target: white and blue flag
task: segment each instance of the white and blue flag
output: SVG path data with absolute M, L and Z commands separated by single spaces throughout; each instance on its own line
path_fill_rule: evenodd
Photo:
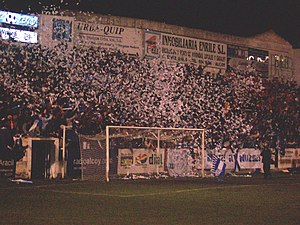
M 212 168 L 211 170 L 214 176 L 223 176 L 225 173 L 226 164 L 217 156 L 216 155 L 212 155 Z

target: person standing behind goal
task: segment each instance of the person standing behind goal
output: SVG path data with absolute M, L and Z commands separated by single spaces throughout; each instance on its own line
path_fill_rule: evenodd
M 262 152 L 261 153 L 263 166 L 264 176 L 265 179 L 271 178 L 270 165 L 271 165 L 273 161 L 272 158 L 272 154 L 270 148 L 268 148 L 267 144 L 263 144 Z

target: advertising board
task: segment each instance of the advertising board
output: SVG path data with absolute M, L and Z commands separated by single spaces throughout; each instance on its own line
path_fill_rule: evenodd
M 284 156 L 283 156 L 279 154 L 279 160 L 278 165 L 279 169 L 294 168 L 299 167 L 300 165 L 300 149 L 296 148 L 288 148 L 284 150 L 286 151 L 285 152 Z
M 76 159 L 75 157 L 73 160 L 73 166 L 78 169 L 79 168 L 81 169 L 82 177 L 82 179 L 87 180 L 104 180 L 106 168 L 106 157 L 105 148 L 103 148 L 103 144 L 92 136 L 82 135 L 80 135 L 79 138 L 80 147 L 80 151 L 81 157 Z
M 289 79 L 293 77 L 293 63 L 292 59 L 287 53 L 277 52 L 271 52 L 270 55 L 270 64 L 269 62 L 270 77 L 275 77 Z
M 199 39 L 176 35 L 171 34 L 154 32 L 145 30 L 144 33 L 144 55 L 147 57 L 156 57 L 173 62 L 188 63 L 222 69 L 226 69 L 227 63 L 227 45 L 222 43 Z
M 15 162 L 14 160 L 10 160 L 0 159 L 0 178 L 14 178 L 15 172 Z
M 189 148 L 185 148 L 177 149 L 179 148 L 171 149 L 173 148 L 169 149 L 168 148 L 167 157 L 167 167 L 169 175 L 173 177 L 182 177 L 193 176 L 200 173 L 201 169 L 201 160 L 198 160 L 192 157 L 191 153 Z
M 40 44 L 44 46 L 50 47 L 50 48 L 62 43 L 66 44 L 70 47 L 73 47 L 74 25 L 74 17 L 58 16 L 48 15 L 42 14 L 40 17 L 40 25 L 38 30 L 37 30 L 39 34 Z
M 142 51 L 142 31 L 141 29 L 110 25 L 106 24 L 84 22 L 80 21 L 76 21 L 75 26 L 76 32 L 75 30 L 76 36 L 76 45 L 87 46 L 93 46 L 100 47 L 106 49 L 118 50 L 124 53 L 128 54 L 137 55 L 141 55 Z
M 238 152 L 233 153 L 230 149 L 222 148 L 224 149 L 217 151 L 219 152 L 211 152 L 206 155 L 206 160 L 205 168 L 209 170 L 212 166 L 212 155 L 215 155 L 223 161 L 226 165 L 226 169 L 234 171 L 238 171 L 244 169 L 261 169 L 263 165 L 262 162 L 262 157 L 260 156 L 261 152 L 260 150 L 252 148 L 249 148 L 239 149 Z
M 157 155 L 156 150 L 150 149 L 139 148 L 136 148 L 132 149 L 119 149 L 118 156 L 118 173 L 119 175 L 124 174 L 129 174 L 134 173 L 132 174 L 138 173 L 136 174 L 163 172 L 164 170 L 164 151 L 163 151 L 158 154 Z

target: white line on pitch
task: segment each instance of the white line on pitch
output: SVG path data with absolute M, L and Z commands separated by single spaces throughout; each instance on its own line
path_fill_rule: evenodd
M 283 185 L 287 186 L 294 185 L 300 185 L 300 183 L 294 183 L 292 184 L 270 184 L 242 185 L 220 186 L 216 187 L 207 187 L 190 189 L 186 189 L 171 191 L 159 192 L 155 193 L 141 194 L 133 194 L 129 195 L 111 194 L 99 193 L 81 192 L 69 191 L 55 190 L 51 190 L 43 188 L 39 188 L 39 190 L 47 191 L 51 192 L 67 194 L 87 195 L 92 196 L 96 196 L 115 197 L 125 198 L 140 197 L 152 196 L 161 195 L 167 195 L 181 193 L 192 192 L 201 191 L 212 190 L 230 188 L 240 188 L 244 187 L 263 186 L 268 186 Z

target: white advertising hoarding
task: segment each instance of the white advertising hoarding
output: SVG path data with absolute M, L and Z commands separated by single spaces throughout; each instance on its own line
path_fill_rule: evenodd
M 144 31 L 144 55 L 148 57 L 155 57 L 174 62 L 188 63 L 222 69 L 226 69 L 227 61 L 227 45 L 222 43 L 198 39 L 176 35 L 170 34 L 147 31 Z
M 141 149 L 119 149 L 118 152 L 118 173 L 119 175 L 124 174 L 132 174 L 138 173 L 136 174 L 163 172 L 164 170 L 164 151 L 163 151 L 158 154 L 157 155 L 156 151 L 157 150 L 140 148 Z
M 191 149 L 187 148 L 183 148 L 177 149 L 178 148 L 172 149 L 172 148 L 167 150 L 167 167 L 169 175 L 173 177 L 185 177 L 194 176 L 198 174 L 199 176 L 201 169 L 201 160 L 192 157 L 191 152 L 190 154 Z
M 283 156 L 282 157 L 279 153 L 279 161 L 278 166 L 280 169 L 291 168 L 295 168 L 300 166 L 300 149 L 298 148 L 289 148 L 285 149 L 285 155 Z
M 76 41 L 76 45 L 91 46 L 101 47 L 107 49 L 118 50 L 124 53 L 129 54 L 137 55 L 141 56 L 142 52 L 142 31 L 141 29 L 110 25 L 98 23 L 92 23 L 77 21 L 75 24 Z
M 238 153 L 234 153 L 229 149 L 225 148 L 217 152 L 207 154 L 205 159 L 206 163 L 205 164 L 205 168 L 208 169 L 212 168 L 212 156 L 213 154 L 220 158 L 226 165 L 226 169 L 229 170 L 238 171 L 242 169 L 262 169 L 263 166 L 262 161 L 262 157 L 260 156 L 261 152 L 259 149 L 249 148 L 239 149 Z

